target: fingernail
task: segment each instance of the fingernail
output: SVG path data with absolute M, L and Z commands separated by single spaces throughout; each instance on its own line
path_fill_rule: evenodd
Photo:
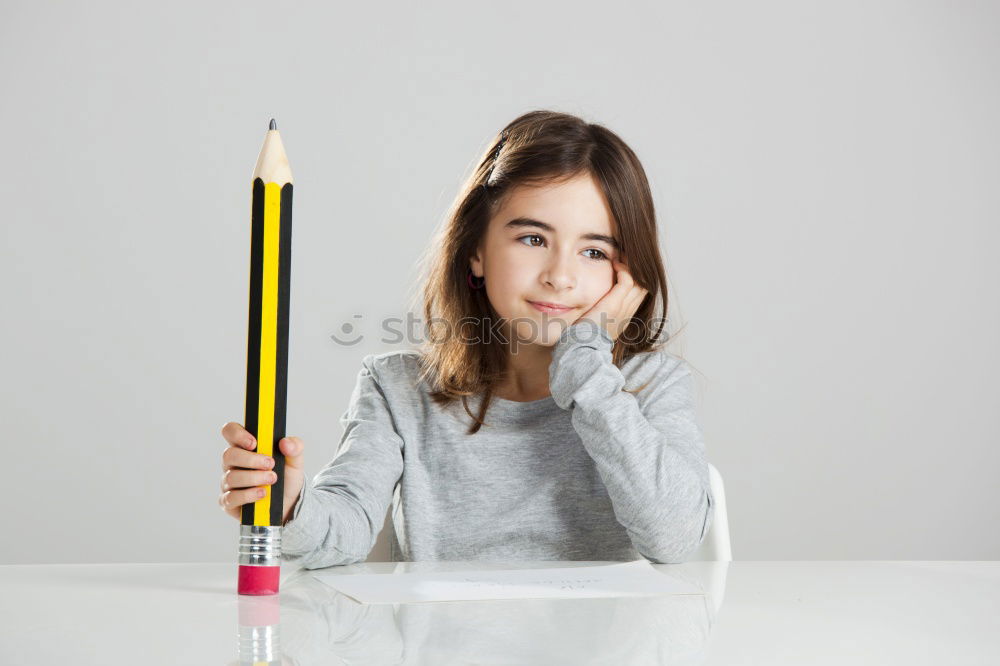
M 272 472 L 273 473 L 270 473 L 268 479 L 272 482 L 276 482 L 277 478 L 277 477 L 276 473 Z
M 257 492 L 257 496 L 259 497 L 263 497 L 265 495 L 266 491 L 263 489 L 259 489 Z

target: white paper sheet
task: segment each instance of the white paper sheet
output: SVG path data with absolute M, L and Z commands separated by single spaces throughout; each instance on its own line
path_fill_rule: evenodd
M 580 567 L 507 570 L 488 570 L 445 572 L 377 574 L 339 574 L 317 571 L 312 574 L 327 585 L 362 603 L 377 604 L 498 599 L 553 598 L 574 598 L 656 596 L 683 594 L 705 594 L 702 590 L 691 583 L 672 578 L 669 574 L 654 569 L 647 559 L 630 562 Z

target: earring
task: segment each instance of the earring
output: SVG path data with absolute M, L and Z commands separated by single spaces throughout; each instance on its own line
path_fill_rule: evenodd
M 474 276 L 470 267 L 467 273 L 467 284 L 471 289 L 476 290 L 483 288 L 485 281 L 485 277 L 478 277 Z

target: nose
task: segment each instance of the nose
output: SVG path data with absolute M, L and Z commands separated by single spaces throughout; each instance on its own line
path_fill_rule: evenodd
M 574 256 L 566 252 L 552 252 L 550 261 L 546 267 L 542 277 L 547 286 L 556 291 L 561 291 L 566 289 L 575 287 L 577 278 L 576 275 L 577 264 L 574 260 Z

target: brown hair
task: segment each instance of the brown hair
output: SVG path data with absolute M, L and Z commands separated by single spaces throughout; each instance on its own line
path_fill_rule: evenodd
M 497 134 L 460 190 L 422 261 L 423 311 L 430 334 L 421 346 L 422 366 L 421 378 L 429 384 L 433 401 L 444 406 L 459 398 L 473 422 L 467 434 L 478 432 L 491 400 L 493 389 L 505 370 L 508 348 L 484 342 L 470 343 L 482 322 L 499 320 L 483 289 L 471 290 L 467 283 L 468 262 L 486 233 L 490 221 L 514 186 L 558 182 L 589 172 L 600 185 L 608 202 L 616 227 L 614 232 L 635 282 L 649 292 L 611 349 L 613 361 L 618 367 L 637 353 L 658 349 L 667 309 L 667 280 L 660 253 L 654 207 L 646 175 L 635 153 L 617 135 L 601 125 L 589 123 L 571 114 L 539 109 L 517 117 Z M 446 324 L 450 333 L 441 342 L 433 339 L 435 321 Z M 478 416 L 471 412 L 467 400 L 468 396 L 483 395 Z M 659 295 L 662 314 L 656 332 L 650 334 Z M 495 162 L 493 156 L 503 144 Z

